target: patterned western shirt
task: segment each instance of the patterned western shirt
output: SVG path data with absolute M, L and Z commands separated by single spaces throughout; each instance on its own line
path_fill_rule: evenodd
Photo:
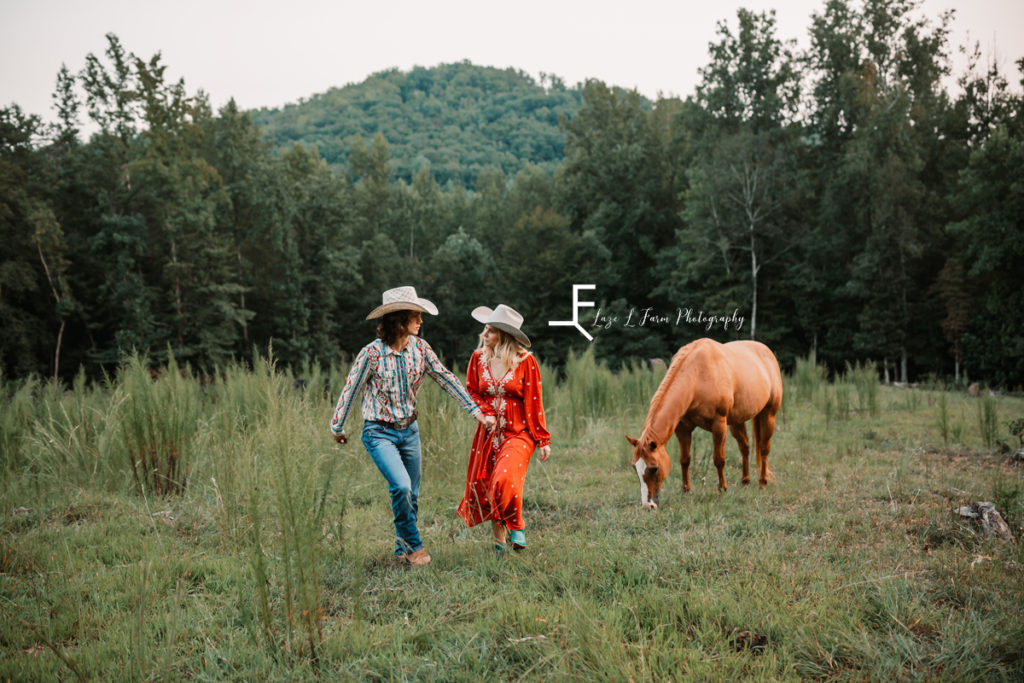
M 461 382 L 445 367 L 427 342 L 416 336 L 411 336 L 403 350 L 396 351 L 378 339 L 364 347 L 356 357 L 337 405 L 331 424 L 333 434 L 341 434 L 355 397 L 361 395 L 361 411 L 364 421 L 396 422 L 410 418 L 416 407 L 416 397 L 425 375 L 428 375 L 473 416 L 482 411 L 469 395 Z

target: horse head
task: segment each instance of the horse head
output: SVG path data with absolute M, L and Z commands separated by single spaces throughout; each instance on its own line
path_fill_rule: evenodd
M 650 509 L 657 509 L 659 493 L 670 469 L 670 460 L 663 444 L 659 444 L 645 432 L 639 441 L 627 435 L 626 439 L 634 448 L 632 464 L 640 481 L 641 489 L 641 506 Z

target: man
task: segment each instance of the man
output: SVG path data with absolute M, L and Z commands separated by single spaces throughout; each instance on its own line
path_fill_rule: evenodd
M 347 443 L 344 424 L 356 397 L 360 395 L 363 424 L 362 442 L 387 483 L 391 500 L 396 536 L 394 555 L 397 561 L 418 567 L 428 564 L 431 559 L 423 547 L 417 524 L 418 502 L 421 468 L 421 451 L 416 409 L 416 397 L 425 375 L 429 376 L 472 416 L 491 429 L 496 418 L 484 414 L 471 398 L 462 384 L 440 361 L 428 343 L 418 336 L 422 323 L 422 313 L 437 315 L 437 308 L 429 301 L 418 296 L 414 287 L 404 286 L 384 291 L 382 303 L 367 316 L 367 320 L 380 318 L 376 339 L 364 347 L 356 357 L 337 405 L 331 424 L 334 439 L 341 444 Z

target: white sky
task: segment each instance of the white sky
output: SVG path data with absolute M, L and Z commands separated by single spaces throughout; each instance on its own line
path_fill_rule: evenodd
M 477 65 L 518 68 L 537 78 L 541 71 L 559 76 L 570 86 L 590 77 L 627 88 L 635 88 L 652 99 L 660 94 L 685 96 L 693 93 L 700 67 L 707 63 L 707 44 L 714 39 L 716 22 L 725 19 L 734 27 L 737 7 L 760 11 L 776 8 L 779 36 L 806 45 L 811 13 L 822 10 L 826 0 L 719 0 L 715 2 L 684 0 L 519 0 L 499 3 L 482 0 L 354 0 L 272 2 L 261 0 L 0 0 L 0 106 L 16 103 L 26 111 L 52 121 L 51 95 L 61 63 L 79 72 L 89 51 L 101 55 L 106 46 L 105 33 L 116 33 L 127 50 L 145 59 L 160 51 L 172 80 L 184 76 L 188 92 L 204 89 L 216 108 L 233 96 L 241 108 L 274 107 L 361 80 L 373 73 L 394 67 L 404 70 L 467 59 Z M 994 55 L 1015 87 L 1018 82 L 1014 61 L 1024 55 L 1024 0 L 923 0 L 922 12 L 935 20 L 944 9 L 956 9 L 951 36 L 955 72 L 962 70 L 955 47 L 978 39 L 985 54 Z

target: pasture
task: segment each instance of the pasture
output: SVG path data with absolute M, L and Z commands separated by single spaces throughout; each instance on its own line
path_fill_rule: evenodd
M 356 437 L 344 448 L 332 442 L 327 428 L 345 368 L 303 372 L 304 387 L 266 363 L 228 369 L 207 386 L 172 367 L 154 382 L 137 359 L 105 387 L 10 383 L 0 409 L 0 680 L 296 680 L 733 680 L 737 679 L 1020 680 L 1024 675 L 1024 578 L 1022 545 L 984 538 L 952 509 L 981 499 L 994 502 L 1019 540 L 1024 527 L 1024 469 L 1005 463 L 996 440 L 1016 444 L 1005 423 L 1024 414 L 1024 399 L 876 385 L 870 369 L 850 369 L 829 384 L 811 360 L 786 379 L 770 460 L 774 478 L 765 491 L 740 485 L 739 454 L 731 436 L 726 448 L 726 493 L 719 494 L 708 432 L 694 432 L 691 494 L 681 494 L 677 441 L 668 442 L 673 465 L 657 511 L 643 510 L 626 434 L 637 435 L 660 375 L 638 367 L 614 375 L 587 356 L 571 359 L 560 382 L 544 367 L 546 411 L 554 438 L 551 460 L 532 462 L 526 488 L 527 551 L 494 558 L 486 525 L 467 530 L 456 515 L 474 422 L 428 381 L 419 401 L 425 458 L 419 525 L 434 562 L 414 571 L 390 563 L 393 530 L 385 485 Z M 142 461 L 171 476 L 152 478 Z M 357 411 L 347 431 L 359 435 Z

